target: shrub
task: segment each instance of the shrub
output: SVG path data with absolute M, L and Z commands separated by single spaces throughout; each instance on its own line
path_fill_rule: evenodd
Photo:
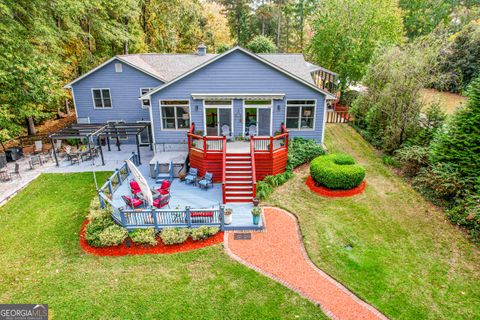
M 230 46 L 228 44 L 222 43 L 217 46 L 216 51 L 217 54 L 221 54 L 229 50 L 230 50 Z
M 314 140 L 301 138 L 295 138 L 290 141 L 289 146 L 287 169 L 290 171 L 299 166 L 312 160 L 317 157 L 326 153 L 323 147 Z
M 164 244 L 169 245 L 177 244 L 185 242 L 188 238 L 190 234 L 190 230 L 189 230 L 185 228 L 165 228 L 161 231 L 160 236 Z
M 402 166 L 402 171 L 409 176 L 413 176 L 417 175 L 421 168 L 428 166 L 428 160 L 429 150 L 427 147 L 417 146 L 405 146 L 395 152 L 396 158 Z
M 101 247 L 102 243 L 100 239 L 100 234 L 107 228 L 114 225 L 114 223 L 110 216 L 102 215 L 98 215 L 98 216 L 90 220 L 86 228 L 85 233 L 85 239 L 89 245 L 97 247 Z
M 200 240 L 204 240 L 218 233 L 219 232 L 219 228 L 215 227 L 202 226 L 200 227 L 191 229 L 191 235 L 192 239 L 196 241 Z
M 253 216 L 257 216 L 261 215 L 261 208 L 259 207 L 254 207 L 251 211 L 251 212 Z
M 133 242 L 139 244 L 145 244 L 153 246 L 157 244 L 157 240 L 155 232 L 156 231 L 152 228 L 148 228 L 144 229 L 139 229 L 135 230 L 129 234 L 130 237 Z
M 346 190 L 351 189 L 361 184 L 365 176 L 365 170 L 361 165 L 356 165 L 353 157 L 343 154 L 329 154 L 331 155 L 320 156 L 316 158 L 311 162 L 310 169 L 310 174 L 314 180 L 316 182 L 331 189 L 344 189 Z
M 98 235 L 99 242 L 101 247 L 111 246 L 115 246 L 121 244 L 128 236 L 128 231 L 124 228 L 114 224 L 115 225 L 111 225 L 103 230 Z
M 269 184 L 264 181 L 258 181 L 257 184 L 257 188 L 256 192 L 257 198 L 261 199 L 262 200 L 266 199 L 273 191 L 273 187 Z
M 400 166 L 399 165 L 398 161 L 393 157 L 387 155 L 382 157 L 382 162 L 386 165 L 396 167 Z
M 278 51 L 277 47 L 271 39 L 267 37 L 259 35 L 257 35 L 251 40 L 247 43 L 246 48 L 251 51 L 255 53 L 274 53 Z
M 480 241 L 480 195 L 469 195 L 464 199 L 458 200 L 455 206 L 451 209 L 447 211 L 447 215 L 450 220 L 454 223 L 460 226 L 464 227 L 468 230 L 471 237 L 476 241 Z

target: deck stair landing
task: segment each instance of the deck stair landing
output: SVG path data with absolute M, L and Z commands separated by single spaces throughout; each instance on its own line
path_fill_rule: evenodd
M 226 165 L 225 172 L 226 176 L 225 189 L 226 203 L 251 203 L 253 200 L 253 190 L 252 167 L 252 161 L 250 153 L 226 153 Z

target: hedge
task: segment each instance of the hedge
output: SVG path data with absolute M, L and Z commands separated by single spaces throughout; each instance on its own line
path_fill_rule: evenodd
M 346 190 L 354 188 L 361 184 L 365 177 L 365 170 L 362 166 L 355 164 L 354 158 L 345 154 L 334 153 L 329 155 L 319 156 L 313 160 L 310 165 L 310 174 L 314 181 L 319 184 L 331 189 L 337 189 Z

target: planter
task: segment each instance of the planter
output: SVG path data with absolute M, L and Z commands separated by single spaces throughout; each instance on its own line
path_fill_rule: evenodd
M 254 207 L 258 207 L 258 206 L 260 202 L 261 201 L 257 198 L 255 198 L 254 197 L 253 202 Z
M 224 224 L 228 225 L 232 223 L 232 218 L 233 210 L 230 208 L 226 208 L 224 212 Z
M 260 220 L 260 215 L 255 215 L 257 216 L 252 216 L 253 220 L 253 224 L 256 225 L 258 225 Z
M 261 210 L 261 208 L 259 207 L 254 207 L 251 212 L 252 214 L 253 223 L 254 225 L 258 225 L 260 220 Z

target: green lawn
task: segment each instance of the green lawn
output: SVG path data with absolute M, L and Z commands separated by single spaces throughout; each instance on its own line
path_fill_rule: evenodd
M 281 318 L 326 319 L 319 308 L 283 286 L 230 259 L 219 245 L 191 252 L 172 255 L 155 255 L 116 257 L 97 257 L 85 254 L 78 244 L 80 223 L 84 220 L 89 203 L 94 195 L 92 173 L 61 175 L 43 175 L 8 203 L 0 209 L 0 303 L 48 303 L 52 315 L 58 319 L 170 319 L 220 319 L 276 319 Z M 107 177 L 106 173 L 101 175 L 103 180 Z
M 442 212 L 429 205 L 421 196 L 383 165 L 380 157 L 372 147 L 348 125 L 332 125 L 327 128 L 326 145 L 332 151 L 342 151 L 351 154 L 367 169 L 367 188 L 364 194 L 352 198 L 334 199 L 323 198 L 314 194 L 303 184 L 308 174 L 308 167 L 301 169 L 291 181 L 276 190 L 268 200 L 270 204 L 287 209 L 298 217 L 308 253 L 315 264 L 344 284 L 358 295 L 375 306 L 390 318 L 398 319 L 480 319 L 480 251 L 478 246 L 468 241 L 461 231 L 446 221 Z M 353 245 L 353 250 L 347 250 L 346 245 Z

